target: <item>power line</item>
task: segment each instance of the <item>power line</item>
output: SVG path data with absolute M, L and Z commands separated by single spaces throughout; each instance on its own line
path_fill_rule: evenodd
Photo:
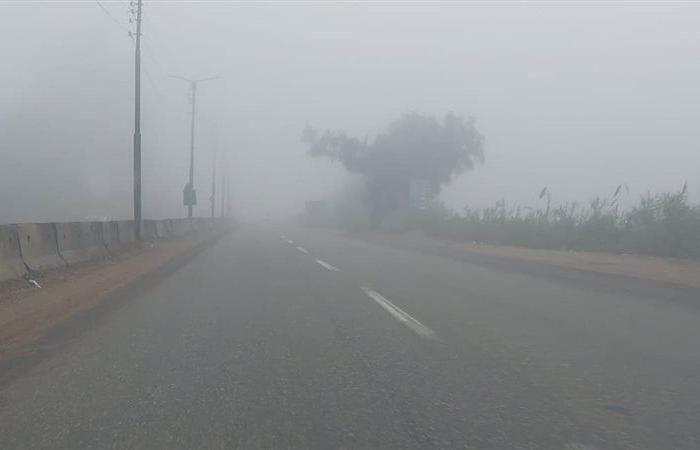
M 160 90 L 160 89 L 155 82 L 152 77 L 146 65 L 142 66 L 147 79 L 151 85 L 151 86 L 156 94 L 161 100 L 165 98 L 165 97 Z
M 173 63 L 176 67 L 175 68 L 178 72 L 182 67 L 182 60 L 171 51 L 164 39 L 162 39 L 158 30 L 159 26 L 158 21 L 147 14 L 143 15 L 144 22 L 148 23 L 150 32 L 149 35 L 149 39 L 152 43 L 152 48 L 158 47 L 160 54 L 165 56 L 170 63 L 168 66 L 172 69 Z
M 110 13 L 108 9 L 98 0 L 94 0 L 100 8 L 107 16 L 112 21 L 121 28 L 121 29 L 131 35 L 131 31 L 126 27 Z
M 145 44 L 144 47 L 146 48 L 146 52 L 148 56 L 152 61 L 156 67 L 163 75 L 167 75 L 166 71 L 164 70 L 163 66 L 156 57 L 153 48 L 148 41 L 144 39 L 143 43 Z

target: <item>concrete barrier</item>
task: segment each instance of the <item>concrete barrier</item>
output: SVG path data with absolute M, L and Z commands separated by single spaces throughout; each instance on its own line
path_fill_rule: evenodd
M 118 250 L 123 245 L 120 241 L 119 230 L 118 222 L 114 221 L 108 222 L 101 222 L 102 230 L 102 235 L 103 243 L 110 252 L 114 252 Z
M 191 231 L 191 227 L 187 219 L 172 219 L 171 221 L 172 231 L 174 236 L 183 236 Z
M 168 234 L 169 237 L 175 237 L 174 222 L 172 219 L 166 219 L 165 222 L 166 227 Z
M 142 223 L 142 240 L 148 240 L 152 241 L 158 239 L 157 224 L 158 221 L 154 220 L 144 220 Z
M 31 271 L 37 271 L 64 266 L 68 263 L 74 263 L 109 256 L 110 252 L 136 242 L 134 221 L 113 221 L 107 222 L 32 223 L 0 225 L 0 281 L 21 277 Z M 151 241 L 185 235 L 192 232 L 213 231 L 223 230 L 229 221 L 206 218 L 149 220 L 142 221 L 142 240 Z
M 103 243 L 102 234 L 102 224 L 99 222 L 68 222 L 64 223 L 55 223 L 59 254 L 67 263 L 72 264 L 108 256 L 107 250 Z
M 157 220 L 156 223 L 156 236 L 160 239 L 166 239 L 170 237 L 171 237 L 171 233 L 169 231 L 168 227 L 167 220 Z
M 133 243 L 136 241 L 135 232 L 135 225 L 133 221 L 116 221 L 117 225 L 120 245 L 125 245 Z
M 17 229 L 15 225 L 0 225 L 0 282 L 21 277 L 27 273 L 27 269 L 22 259 Z
M 210 224 L 210 219 L 199 217 L 195 218 L 192 218 L 192 226 L 193 230 L 197 231 L 201 231 L 206 230 L 209 228 Z
M 63 266 L 65 262 L 61 257 L 58 251 L 55 228 L 54 224 L 50 223 L 25 223 L 17 225 L 17 229 L 22 257 L 26 265 L 32 270 L 36 271 Z

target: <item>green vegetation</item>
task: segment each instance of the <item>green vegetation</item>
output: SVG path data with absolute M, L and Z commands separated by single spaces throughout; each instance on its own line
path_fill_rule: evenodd
M 396 209 L 386 215 L 378 228 L 371 225 L 369 208 L 362 200 L 364 192 L 355 186 L 337 194 L 328 200 L 328 207 L 323 219 L 307 217 L 307 223 L 337 227 L 353 231 L 376 230 L 387 232 L 400 232 L 418 230 L 433 236 L 482 243 L 563 250 L 601 251 L 700 259 L 700 205 L 692 204 L 688 201 L 685 187 L 679 192 L 648 195 L 626 212 L 621 209 L 618 201 L 620 187 L 611 198 L 597 198 L 581 206 L 575 202 L 552 207 L 546 190 L 539 196 L 547 201 L 542 208 L 533 209 L 507 205 L 505 201 L 499 201 L 492 207 L 481 209 L 466 208 L 458 214 L 435 201 L 428 210 Z
M 568 203 L 553 207 L 549 190 L 544 187 L 538 196 L 544 207 L 537 209 L 507 206 L 503 200 L 488 208 L 480 209 L 465 208 L 460 214 L 450 210 L 436 200 L 442 188 L 456 176 L 473 168 L 484 161 L 483 137 L 476 128 L 474 119 L 465 119 L 449 113 L 442 119 L 416 114 L 406 114 L 388 126 L 372 140 L 353 137 L 343 132 L 327 131 L 320 133 L 308 126 L 302 133 L 302 140 L 308 147 L 309 156 L 339 161 L 349 172 L 358 176 L 355 183 L 321 201 L 309 202 L 302 218 L 307 224 L 357 230 L 396 232 L 419 230 L 431 235 L 483 243 L 552 249 L 619 252 L 700 259 L 700 206 L 688 202 L 686 184 L 679 192 L 648 195 L 633 207 L 623 210 L 618 203 L 625 185 L 619 185 L 611 197 L 594 199 L 586 204 Z M 423 185 L 423 202 L 412 201 L 412 185 Z
M 484 243 L 551 249 L 621 252 L 700 259 L 700 206 L 689 203 L 685 186 L 680 192 L 648 195 L 629 211 L 623 211 L 619 208 L 617 200 L 620 188 L 611 199 L 597 198 L 582 207 L 573 202 L 550 209 L 549 202 L 545 209 L 528 209 L 517 207 L 507 207 L 505 201 L 499 201 L 493 207 L 477 210 L 466 208 L 463 214 L 457 214 L 440 205 L 435 205 L 428 211 L 416 212 L 405 224 L 405 229 L 419 229 L 431 235 Z
M 302 142 L 308 146 L 308 154 L 313 157 L 324 157 L 341 163 L 349 172 L 363 176 L 365 195 L 363 200 L 367 206 L 370 222 L 374 228 L 380 227 L 390 215 L 408 207 L 411 200 L 411 185 L 419 182 L 425 186 L 424 200 L 435 199 L 443 186 L 448 184 L 454 176 L 473 169 L 478 164 L 483 163 L 483 137 L 476 128 L 474 118 L 467 119 L 448 113 L 443 119 L 412 113 L 403 116 L 387 126 L 385 130 L 371 140 L 352 137 L 343 132 L 333 131 L 318 132 L 309 126 L 302 132 Z

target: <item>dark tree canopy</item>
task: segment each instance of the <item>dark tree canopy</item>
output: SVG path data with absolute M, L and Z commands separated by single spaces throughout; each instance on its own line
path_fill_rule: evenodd
M 307 126 L 302 135 L 302 141 L 308 145 L 310 156 L 323 156 L 342 163 L 347 170 L 366 176 L 368 201 L 374 220 L 379 222 L 386 212 L 407 204 L 411 183 L 419 180 L 429 185 L 429 197 L 435 197 L 444 185 L 448 184 L 453 176 L 473 168 L 475 164 L 483 162 L 483 136 L 476 130 L 474 118 L 467 119 L 451 114 L 446 115 L 442 121 L 433 117 L 416 114 L 408 114 L 391 124 L 371 142 L 354 138 L 342 132 L 327 131 L 320 135 L 313 129 Z

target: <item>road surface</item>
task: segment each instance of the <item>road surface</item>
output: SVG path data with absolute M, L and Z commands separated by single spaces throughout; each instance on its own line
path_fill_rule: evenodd
M 0 386 L 0 448 L 531 448 L 566 449 L 647 448 L 700 448 L 700 304 L 667 298 L 651 289 L 647 295 L 613 285 L 597 286 L 595 276 L 583 283 L 537 271 L 464 260 L 432 252 L 312 230 L 242 227 L 151 289 L 119 307 Z

